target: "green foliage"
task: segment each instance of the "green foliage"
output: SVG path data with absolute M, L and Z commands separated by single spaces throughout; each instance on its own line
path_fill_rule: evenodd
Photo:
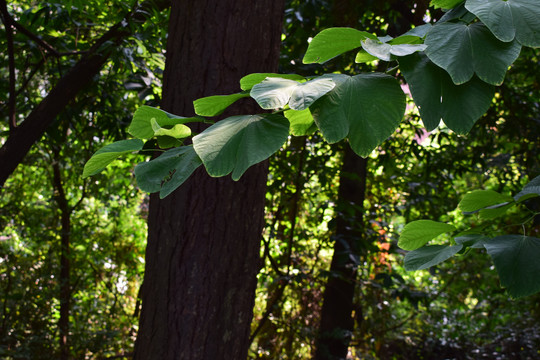
M 510 42 L 515 38 L 518 42 L 525 46 L 536 47 L 540 47 L 540 39 L 538 35 L 540 32 L 540 24 L 537 19 L 540 12 L 540 3 L 535 0 L 467 0 L 465 6 L 469 11 L 477 16 L 490 30 L 498 39 L 504 42 Z
M 503 82 L 507 69 L 518 57 L 522 46 L 516 41 L 504 43 L 496 39 L 490 31 L 481 23 L 474 23 L 469 25 L 462 23 L 443 22 L 434 26 L 428 33 L 425 40 L 426 47 L 426 54 L 432 62 L 446 70 L 450 75 L 454 83 L 458 85 L 469 82 L 475 73 L 482 80 L 493 85 L 499 85 Z
M 365 157 L 370 154 L 372 150 L 391 135 L 399 125 L 405 109 L 405 97 L 399 85 L 395 79 L 387 75 L 374 73 L 375 74 L 363 74 L 351 77 L 344 75 L 327 75 L 337 84 L 335 88 L 313 105 L 311 109 L 315 122 L 326 140 L 330 143 L 334 143 L 348 137 L 352 149 L 361 156 Z
M 361 42 L 367 39 L 377 40 L 377 37 L 367 32 L 349 28 L 331 28 L 322 31 L 312 39 L 306 52 L 303 59 L 303 63 L 324 63 L 348 51 L 352 50 L 361 46 Z
M 456 228 L 451 225 L 421 220 L 407 224 L 404 228 L 399 241 L 399 246 L 406 250 L 414 250 L 405 256 L 405 269 L 410 270 L 418 270 L 425 269 L 438 264 L 446 260 L 461 250 L 463 246 L 473 248 L 479 248 L 483 245 L 493 260 L 502 284 L 514 298 L 530 295 L 540 291 L 540 270 L 535 259 L 540 258 L 540 238 L 523 235 L 502 235 L 491 238 L 488 233 L 484 233 L 486 225 L 481 226 L 477 229 L 473 228 L 467 230 L 456 237 L 457 246 L 428 246 L 420 247 L 440 233 L 451 231 Z M 466 214 L 480 213 L 480 217 L 486 219 L 493 219 L 503 215 L 515 204 L 514 198 L 491 190 L 476 190 L 465 195 L 457 207 Z M 517 199 L 532 194 L 536 195 L 536 187 L 540 180 L 540 175 L 524 187 Z M 523 222 L 523 226 L 539 213 L 534 214 Z
M 216 177 L 227 175 L 232 172 L 232 179 L 237 181 L 249 167 L 266 159 L 278 150 L 286 140 L 289 133 L 289 122 L 285 117 L 275 114 L 265 114 L 261 115 L 247 115 L 233 116 L 218 122 L 193 138 L 193 142 L 195 151 L 202 161 L 209 174 Z
M 431 131 L 438 127 L 441 120 L 451 129 L 461 134 L 468 133 L 479 117 L 485 113 L 491 104 L 495 88 L 475 77 L 467 83 L 460 85 L 455 85 L 448 74 L 442 69 L 434 64 L 425 55 L 415 54 L 400 59 L 400 68 L 410 88 L 411 93 L 419 111 L 426 130 Z
M 421 247 L 439 235 L 456 230 L 454 226 L 444 223 L 437 222 L 430 220 L 417 220 L 409 223 L 405 226 L 401 234 L 398 244 L 403 250 L 415 250 Z
M 141 150 L 144 144 L 140 139 L 132 139 L 130 140 L 122 140 L 105 146 L 97 151 L 87 163 L 85 164 L 82 177 L 85 178 L 96 174 L 104 170 L 106 166 L 123 154 Z
M 134 170 L 138 186 L 142 190 L 151 193 L 156 192 L 160 192 L 160 198 L 164 198 L 176 189 L 191 176 L 191 175 L 202 163 L 200 159 L 195 152 L 192 145 L 170 149 L 160 156 L 147 162 L 139 163 Z

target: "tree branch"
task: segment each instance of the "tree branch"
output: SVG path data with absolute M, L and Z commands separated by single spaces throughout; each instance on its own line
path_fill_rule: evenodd
M 53 122 L 55 118 L 83 88 L 93 80 L 109 57 L 113 50 L 114 46 L 104 46 L 108 41 L 117 45 L 126 37 L 132 34 L 131 25 L 135 22 L 139 23 L 146 20 L 148 13 L 147 8 L 162 10 L 170 6 L 170 2 L 166 0 L 147 0 L 136 9 L 125 16 L 123 20 L 113 26 L 104 35 L 100 37 L 90 49 L 50 91 L 47 95 L 19 126 L 11 131 L 8 138 L 0 149 L 0 191 L 8 178 L 29 151 L 33 144 L 37 142 Z

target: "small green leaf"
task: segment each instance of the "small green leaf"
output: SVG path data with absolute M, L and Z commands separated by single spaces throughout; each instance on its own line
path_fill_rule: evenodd
M 433 0 L 430 2 L 430 6 L 434 7 L 436 9 L 440 8 L 445 9 L 451 9 L 455 7 L 464 1 L 465 0 Z
M 295 74 L 287 74 L 265 73 L 255 73 L 247 75 L 240 80 L 240 86 L 243 91 L 248 91 L 252 89 L 255 85 L 260 83 L 267 78 L 279 78 L 300 81 L 305 81 L 305 78 L 299 75 Z
M 369 33 L 351 28 L 331 28 L 323 30 L 314 37 L 310 43 L 303 59 L 303 63 L 319 63 L 321 64 L 337 56 L 361 46 L 361 41 L 370 38 L 376 40 L 377 37 Z
M 151 139 L 154 135 L 154 131 L 152 127 L 152 119 L 154 119 L 160 127 L 171 126 L 178 124 L 183 124 L 189 122 L 201 122 L 203 119 L 196 117 L 187 118 L 174 115 L 159 109 L 144 105 L 139 107 L 134 114 L 133 119 L 128 129 L 128 132 L 135 137 L 141 139 Z
M 458 205 L 458 209 L 465 213 L 473 213 L 477 212 L 482 209 L 493 206 L 497 205 L 502 206 L 506 205 L 511 202 L 513 202 L 513 198 L 510 196 L 501 194 L 497 192 L 490 190 L 476 190 L 466 194 L 463 198 Z
M 373 56 L 385 61 L 391 61 L 391 56 L 404 56 L 412 54 L 418 51 L 423 51 L 426 49 L 426 45 L 422 44 L 398 43 L 394 46 L 391 42 L 385 43 L 381 42 L 377 40 L 367 39 L 362 42 L 362 46 L 365 51 Z M 414 41 L 411 39 L 401 39 L 401 41 Z M 418 39 L 417 37 L 412 37 Z
M 138 151 L 142 149 L 144 144 L 142 140 L 138 139 L 132 139 L 128 140 L 124 140 L 112 143 L 105 146 L 92 155 L 92 156 L 87 162 L 84 167 L 82 177 L 85 178 L 96 174 L 100 172 L 109 164 L 121 155 L 135 151 Z
M 434 63 L 447 71 L 455 84 L 459 85 L 468 82 L 476 72 L 479 78 L 492 85 L 499 85 L 503 82 L 507 69 L 518 57 L 522 46 L 517 42 L 504 43 L 495 38 L 491 32 L 483 24 L 478 22 L 470 25 L 463 23 L 444 22 L 433 27 L 426 37 L 425 43 L 427 47 L 425 53 Z
M 403 116 L 405 108 L 405 95 L 396 79 L 388 75 L 377 73 L 363 74 L 352 77 L 340 74 L 327 74 L 336 84 L 335 88 L 322 97 L 310 107 L 314 119 L 324 138 L 330 143 L 334 143 L 348 137 L 352 149 L 359 155 L 365 157 L 392 134 L 398 126 Z
M 405 250 L 414 250 L 424 246 L 427 242 L 444 233 L 455 231 L 455 227 L 449 224 L 428 220 L 418 220 L 409 223 L 405 226 L 400 236 L 398 243 L 399 247 Z
M 540 1 L 536 0 L 467 0 L 464 7 L 479 18 L 491 31 L 498 39 L 504 42 L 509 42 L 516 38 L 518 42 L 525 46 L 536 47 L 540 47 L 540 20 Z
M 317 128 L 313 129 L 314 120 L 309 109 L 305 109 L 300 111 L 294 110 L 290 110 L 284 111 L 284 116 L 290 121 L 290 126 L 291 134 L 295 136 L 302 136 L 311 134 Z
M 464 246 L 460 244 L 455 246 L 439 245 L 425 246 L 417 249 L 406 254 L 404 261 L 405 270 L 410 271 L 427 269 L 440 263 L 450 258 L 460 251 Z
M 540 196 L 540 176 L 537 176 L 527 184 L 524 187 L 521 192 L 518 193 L 514 198 L 516 202 L 521 202 L 534 197 Z
M 399 59 L 400 68 L 410 88 L 411 93 L 420 113 L 424 125 L 428 131 L 434 130 L 439 124 L 442 119 L 448 127 L 459 134 L 466 134 L 474 124 L 488 109 L 495 92 L 495 87 L 484 82 L 475 77 L 470 81 L 461 85 L 455 85 L 446 71 L 435 65 L 424 54 L 417 53 Z
M 294 90 L 300 83 L 296 81 L 279 78 L 267 78 L 259 84 L 254 85 L 250 92 L 250 96 L 255 99 L 261 108 L 269 110 L 283 108 L 288 102 Z
M 194 108 L 197 115 L 210 117 L 220 115 L 228 107 L 238 100 L 245 97 L 249 97 L 249 92 L 244 92 L 240 93 L 227 95 L 218 95 L 201 98 L 194 101 Z
M 249 115 L 233 116 L 217 122 L 198 135 L 193 138 L 194 149 L 202 160 L 208 174 L 215 177 L 224 176 L 232 172 L 232 179 L 237 181 L 249 167 L 266 159 L 278 150 L 288 138 L 289 132 L 289 121 L 283 116 L 276 114 L 264 114 L 260 115 Z
M 373 61 L 378 60 L 378 57 L 372 55 L 362 49 L 357 54 L 355 60 L 356 63 L 365 63 Z
M 506 288 L 513 297 L 517 298 L 533 294 L 540 291 L 540 256 L 540 238 L 518 235 L 502 235 L 494 238 L 484 245 L 488 253 L 492 258 L 500 278 L 502 286 Z
M 137 182 L 140 189 L 146 192 L 160 192 L 160 198 L 164 198 L 176 189 L 188 179 L 191 175 L 202 163 L 200 159 L 195 152 L 192 145 L 175 148 L 167 151 L 158 157 L 150 161 L 138 164 L 134 170 Z
M 153 117 L 151 120 L 151 125 L 155 136 L 168 136 L 172 137 L 176 139 L 180 139 L 188 137 L 191 135 L 191 129 L 185 125 L 181 124 L 177 124 L 173 126 L 173 127 L 169 129 L 161 127 Z

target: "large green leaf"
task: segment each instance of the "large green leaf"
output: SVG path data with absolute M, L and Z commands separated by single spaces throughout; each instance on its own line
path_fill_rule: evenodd
M 399 247 L 405 250 L 415 250 L 423 246 L 428 242 L 441 234 L 453 231 L 457 229 L 453 225 L 429 220 L 418 220 L 409 223 L 405 226 L 400 235 L 398 242 Z
M 403 116 L 405 108 L 405 95 L 396 79 L 387 75 L 376 73 L 363 74 L 352 77 L 345 75 L 337 74 L 327 75 L 336 83 L 336 87 L 313 104 L 310 108 L 316 123 L 325 139 L 330 143 L 334 143 L 348 137 L 352 149 L 359 155 L 365 157 L 392 134 L 398 126 Z
M 486 112 L 490 105 L 495 91 L 495 87 L 484 82 L 475 77 L 465 84 L 455 85 L 446 71 L 435 65 L 423 54 L 416 53 L 399 59 L 400 68 L 410 88 L 411 93 L 418 108 L 424 125 L 429 132 L 435 129 L 442 119 L 448 127 L 458 133 L 463 134 L 467 133 L 478 119 Z
M 502 235 L 494 238 L 484 244 L 485 248 L 493 260 L 501 281 L 502 286 L 506 287 L 510 294 L 515 298 L 530 295 L 540 291 L 540 239 L 534 237 L 519 235 Z
M 458 205 L 458 208 L 462 211 L 466 213 L 473 213 L 485 208 L 496 206 L 502 206 L 514 201 L 512 197 L 507 195 L 501 194 L 492 190 L 476 190 L 466 194 L 462 199 Z
M 266 159 L 278 150 L 287 139 L 289 132 L 289 121 L 283 116 L 276 114 L 263 114 L 261 115 L 249 115 L 233 116 L 220 121 L 193 138 L 194 149 L 202 160 L 209 175 L 217 177 L 226 175 L 232 172 L 232 178 L 237 181 L 249 167 Z
M 457 253 L 463 248 L 463 245 L 459 244 L 454 246 L 440 245 L 425 246 L 410 252 L 406 254 L 404 261 L 405 270 L 410 271 L 427 269 L 444 261 L 455 255 Z
M 144 191 L 152 193 L 160 191 L 160 198 L 164 198 L 171 193 L 187 180 L 191 175 L 202 163 L 200 159 L 195 152 L 192 145 L 172 149 L 165 152 L 158 157 L 150 161 L 141 163 L 136 166 L 134 171 L 139 188 Z
M 296 110 L 302 110 L 306 109 L 318 99 L 334 88 L 335 84 L 330 77 L 320 77 L 303 83 L 287 79 L 277 78 L 268 78 L 258 84 L 254 85 L 251 90 L 250 94 L 262 108 L 266 110 L 283 108 L 288 102 L 291 109 Z
M 260 83 L 267 78 L 280 78 L 299 81 L 303 81 L 306 79 L 300 75 L 294 74 L 287 74 L 265 73 L 254 73 L 244 76 L 240 81 L 240 86 L 243 91 L 247 91 L 252 90 L 253 86 Z
M 228 95 L 218 95 L 201 98 L 194 101 L 194 107 L 196 115 L 205 116 L 216 116 L 221 114 L 225 109 L 238 100 L 245 97 L 249 97 L 249 92 L 243 92 L 241 93 L 232 94 Z
M 154 135 L 154 131 L 152 125 L 152 119 L 161 127 L 172 127 L 178 124 L 182 124 L 190 122 L 198 122 L 203 120 L 203 119 L 196 117 L 187 118 L 171 114 L 162 110 L 148 106 L 142 105 L 144 106 L 139 107 L 134 114 L 133 119 L 128 129 L 128 132 L 135 137 L 141 139 L 151 139 Z
M 302 136 L 307 135 L 312 133 L 316 130 L 316 126 L 314 126 L 314 120 L 309 109 L 305 109 L 300 111 L 294 110 L 290 110 L 284 111 L 284 116 L 289 120 L 290 124 L 290 130 L 292 135 L 297 136 Z
M 470 25 L 463 23 L 444 22 L 434 26 L 428 33 L 425 40 L 427 47 L 425 52 L 432 62 L 446 70 L 450 75 L 455 84 L 463 84 L 471 80 L 474 73 L 482 80 L 493 85 L 499 85 L 503 82 L 507 69 L 518 57 L 522 46 L 516 41 L 505 43 L 498 40 L 483 24 L 478 22 Z
M 540 176 L 538 176 L 532 180 L 527 184 L 524 187 L 521 192 L 520 192 L 514 197 L 515 201 L 520 202 L 535 197 L 540 196 Z
M 123 140 L 109 144 L 100 149 L 92 155 L 92 156 L 87 162 L 84 167 L 82 177 L 85 178 L 96 174 L 100 172 L 109 164 L 121 155 L 135 151 L 138 151 L 142 149 L 144 144 L 142 140 L 138 139 L 132 139 L 128 140 Z
M 506 42 L 512 41 L 515 37 L 523 46 L 536 47 L 540 47 L 540 9 L 540 1 L 536 0 L 467 0 L 465 6 L 469 11 L 477 16 L 491 31 L 499 40 Z
M 312 40 L 309 45 L 303 60 L 304 63 L 323 63 L 335 57 L 348 51 L 352 50 L 361 46 L 361 41 L 370 38 L 376 40 L 377 37 L 369 33 L 351 28 L 332 28 L 326 29 L 317 34 Z

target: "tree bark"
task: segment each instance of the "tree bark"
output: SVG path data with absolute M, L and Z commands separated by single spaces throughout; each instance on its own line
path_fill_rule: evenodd
M 0 149 L 0 191 L 5 182 L 24 158 L 34 143 L 40 140 L 47 129 L 53 122 L 56 117 L 75 97 L 84 87 L 90 83 L 99 72 L 111 54 L 114 45 L 118 45 L 122 39 L 133 33 L 131 29 L 136 28 L 134 22 L 144 21 L 149 7 L 155 7 L 162 10 L 168 6 L 168 0 L 148 0 L 142 4 L 135 10 L 125 16 L 123 20 L 114 26 L 96 41 L 92 47 L 55 86 L 51 89 L 47 95 L 20 125 L 16 127 L 12 124 L 8 138 Z M 108 42 L 113 43 L 104 50 L 103 46 Z
M 210 178 L 203 169 L 197 170 L 188 181 L 166 199 L 161 200 L 155 195 L 151 195 L 145 277 L 142 291 L 142 307 L 139 331 L 135 348 L 135 359 L 244 359 L 247 355 L 251 319 L 258 272 L 262 264 L 259 253 L 263 219 L 267 166 L 265 162 L 252 168 L 236 183 L 227 178 Z M 253 72 L 277 71 L 279 48 L 284 2 L 272 0 L 203 0 L 197 1 L 179 0 L 172 3 L 164 81 L 162 108 L 167 111 L 186 116 L 193 114 L 192 101 L 203 96 L 239 92 L 239 78 Z M 242 113 L 253 113 L 262 111 L 251 103 L 241 106 Z

